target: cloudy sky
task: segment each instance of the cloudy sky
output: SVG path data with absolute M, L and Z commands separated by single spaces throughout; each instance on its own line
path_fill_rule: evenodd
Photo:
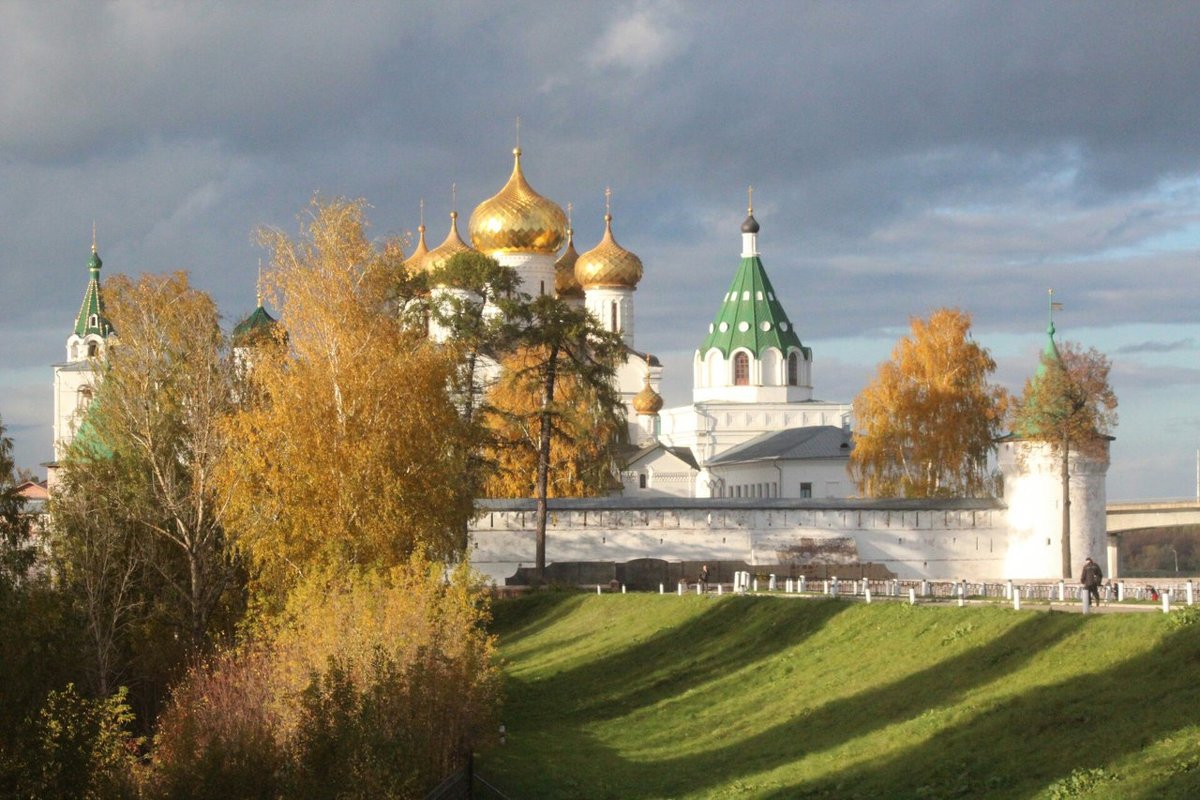
M 1200 5 L 1195 2 L 693 3 L 679 2 L 147 3 L 6 3 L 0 7 L 0 407 L 21 465 L 33 467 L 51 455 L 51 378 L 82 298 L 94 220 L 107 274 L 185 269 L 217 299 L 230 325 L 253 307 L 259 224 L 295 231 L 297 215 L 315 193 L 367 198 L 377 235 L 414 231 L 422 197 L 433 245 L 446 234 L 453 182 L 463 218 L 508 178 L 517 115 L 527 178 L 542 194 L 574 207 L 578 248 L 594 246 L 602 230 L 605 186 L 612 186 L 616 237 L 647 265 L 636 297 L 638 346 L 664 358 L 668 404 L 689 401 L 691 359 L 738 263 L 747 184 L 753 184 L 763 260 L 804 342 L 815 350 L 814 385 L 820 399 L 851 401 L 913 317 L 950 304 L 973 314 L 976 338 L 997 356 L 1000 380 L 1018 391 L 1043 342 L 1048 288 L 1066 305 L 1056 320 L 1061 336 L 1107 352 L 1121 406 L 1108 493 L 1114 499 L 1195 496 L 1200 427 Z

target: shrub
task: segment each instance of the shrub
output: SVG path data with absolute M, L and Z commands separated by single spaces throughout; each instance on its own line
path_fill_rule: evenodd
M 81 697 L 69 683 L 63 690 L 50 692 L 35 724 L 36 747 L 33 752 L 34 760 L 26 773 L 31 796 L 48 800 L 59 798 L 77 800 L 114 800 L 136 797 L 137 754 L 142 740 L 131 737 L 128 731 L 134 716 L 127 705 L 125 689 L 108 698 L 92 699 Z
M 277 741 L 278 720 L 271 710 L 270 651 L 257 645 L 227 650 L 194 667 L 176 688 L 164 713 L 160 716 L 146 792 L 149 797 L 176 800 L 218 798 L 277 798 L 284 753 Z

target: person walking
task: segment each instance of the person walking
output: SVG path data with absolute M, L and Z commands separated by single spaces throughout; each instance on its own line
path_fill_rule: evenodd
M 705 593 L 708 591 L 708 586 L 709 570 L 707 564 L 702 566 L 699 576 L 699 583 L 701 587 L 701 591 Z
M 1099 606 L 1100 600 L 1098 589 L 1102 582 L 1103 576 L 1099 565 L 1095 563 L 1091 557 L 1086 559 L 1081 575 L 1080 581 L 1095 605 Z

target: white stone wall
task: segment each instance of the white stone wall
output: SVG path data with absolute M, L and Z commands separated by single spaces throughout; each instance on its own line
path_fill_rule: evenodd
M 555 280 L 556 273 L 555 256 L 541 253 L 519 252 L 503 252 L 494 254 L 495 259 L 503 266 L 513 268 L 521 278 L 520 290 L 534 297 L 545 294 L 556 295 Z
M 1009 522 L 1012 540 L 1010 571 L 1019 573 L 1027 566 L 1040 566 L 1046 546 L 1054 549 L 1053 578 L 1061 575 L 1062 486 L 1060 456 L 1050 444 L 1018 440 L 1002 442 L 998 453 L 998 465 L 1004 475 L 1004 498 L 1009 508 Z M 1068 574 L 1077 579 L 1086 558 L 1091 557 L 1102 567 L 1106 576 L 1113 575 L 1115 565 L 1108 565 L 1106 505 L 1106 483 L 1107 459 L 1086 458 L 1072 451 L 1068 463 L 1071 510 L 1071 561 Z
M 1058 577 L 1058 542 L 1043 546 L 1039 554 L 1026 546 L 1020 570 L 1013 571 L 1007 509 L 995 501 L 953 501 L 921 507 L 909 501 L 707 501 L 644 503 L 626 500 L 603 504 L 597 501 L 557 501 L 552 507 L 547 534 L 547 561 L 627 561 L 639 558 L 658 558 L 670 561 L 743 560 L 750 564 L 774 565 L 826 543 L 833 552 L 841 542 L 851 541 L 857 562 L 881 564 L 901 578 L 960 579 L 1025 579 Z M 488 505 L 470 532 L 472 564 L 500 584 L 521 566 L 534 565 L 534 517 L 532 501 L 496 501 Z

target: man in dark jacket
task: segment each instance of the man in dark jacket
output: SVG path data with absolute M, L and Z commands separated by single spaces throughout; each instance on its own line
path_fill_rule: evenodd
M 1103 576 L 1100 568 L 1091 557 L 1087 558 L 1082 571 L 1080 581 L 1087 591 L 1092 601 L 1098 606 L 1100 602 L 1098 589 L 1102 582 Z

